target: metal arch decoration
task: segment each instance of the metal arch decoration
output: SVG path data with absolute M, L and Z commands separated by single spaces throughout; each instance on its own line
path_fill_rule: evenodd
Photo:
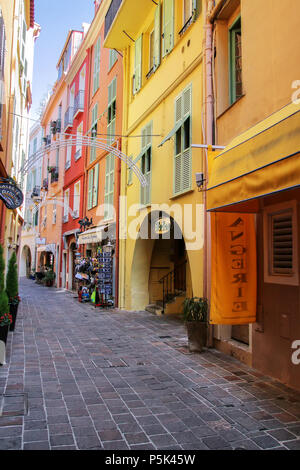
M 47 145 L 43 148 L 38 151 L 28 159 L 18 172 L 22 175 L 28 172 L 31 167 L 46 154 L 51 151 L 57 150 L 59 148 L 63 148 L 71 146 L 87 146 L 107 151 L 125 163 L 135 174 L 143 187 L 147 186 L 148 182 L 138 166 L 134 162 L 132 159 L 113 146 L 107 144 L 107 142 L 103 139 L 85 136 L 80 137 L 69 134 L 60 134 L 63 138 L 57 140 L 52 143 Z M 64 138 L 68 136 L 68 139 Z

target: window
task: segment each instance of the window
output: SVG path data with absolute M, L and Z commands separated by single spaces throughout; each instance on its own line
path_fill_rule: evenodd
M 152 71 L 154 66 L 154 30 L 152 30 L 149 35 L 149 71 Z
M 98 104 L 96 104 L 92 110 L 92 119 L 91 136 L 93 140 L 93 138 L 97 139 L 97 132 L 98 112 Z M 90 162 L 92 163 L 96 158 L 96 147 L 92 145 L 91 147 L 90 154 Z
M 79 217 L 80 201 L 80 181 L 78 181 L 74 186 L 74 192 L 73 211 L 73 218 L 77 218 Z
M 146 205 L 151 204 L 151 180 L 152 158 L 152 122 L 146 126 L 141 130 L 142 136 L 142 140 L 141 147 L 142 145 L 141 158 L 141 171 L 145 177 L 147 182 L 147 186 L 141 187 L 141 204 Z
M 67 222 L 68 221 L 69 209 L 69 189 L 67 189 L 64 194 L 64 213 L 63 222 Z
M 86 73 L 86 67 L 85 64 L 80 73 L 79 90 L 80 91 L 84 91 L 85 89 Z
M 174 45 L 174 0 L 164 0 L 163 7 L 163 56 L 165 56 L 173 49 Z
M 184 0 L 183 3 L 183 25 L 185 25 L 191 17 L 192 16 L 193 4 L 193 0 Z
M 118 59 L 118 52 L 114 49 L 110 49 L 109 52 L 109 70 L 110 70 Z
M 229 52 L 230 74 L 230 104 L 232 104 L 241 97 L 243 93 L 242 86 L 242 43 L 241 22 L 241 18 L 239 17 L 232 26 L 229 31 Z
M 135 58 L 134 67 L 133 88 L 133 94 L 135 94 L 140 90 L 142 83 L 142 46 L 143 42 L 142 39 L 142 35 L 136 40 L 135 45 Z
M 299 283 L 297 255 L 298 251 L 297 230 L 297 203 L 293 200 L 292 202 L 284 203 L 273 206 L 266 207 L 264 214 L 264 239 L 265 249 L 264 251 L 266 256 L 264 269 L 265 275 L 265 282 L 269 283 L 282 284 L 298 285 Z
M 98 190 L 99 170 L 99 164 L 96 165 L 90 170 L 88 174 L 88 210 L 92 209 L 93 207 L 97 206 L 98 200 Z
M 75 156 L 75 161 L 79 159 L 82 155 L 82 145 L 83 129 L 83 122 L 81 122 L 77 129 L 77 135 L 76 133 L 77 139 L 76 151 Z
M 116 77 L 115 77 L 108 87 L 108 100 L 107 123 L 107 142 L 108 144 L 112 144 L 114 142 L 115 138 L 115 134 L 116 112 L 116 101 L 117 81 Z
M 191 124 L 192 92 L 192 88 L 190 85 L 175 101 L 175 129 L 176 129 L 174 150 L 174 195 L 179 194 L 188 190 L 191 189 L 192 162 L 191 145 Z
M 68 170 L 66 169 L 70 168 L 71 164 L 71 160 L 72 146 L 70 145 L 67 146 L 66 155 L 66 160 L 65 169 Z
M 106 162 L 105 185 L 105 192 L 104 205 L 105 203 L 104 212 L 104 219 L 107 220 L 113 219 L 114 215 L 114 172 L 115 162 L 113 153 L 106 156 Z
M 94 60 L 93 79 L 93 94 L 98 90 L 100 82 L 100 54 L 101 38 L 99 37 L 94 48 Z

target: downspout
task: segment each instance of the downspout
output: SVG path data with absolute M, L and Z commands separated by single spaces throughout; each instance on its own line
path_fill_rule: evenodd
M 119 205 L 120 201 L 119 198 L 120 194 L 121 162 L 120 157 L 117 160 L 117 189 L 116 187 L 117 194 L 117 198 L 116 221 L 116 265 L 115 270 L 116 268 L 115 275 L 116 279 L 115 292 L 115 307 L 119 307 L 119 256 L 120 248 L 119 235 L 120 219 L 119 221 L 120 215 L 120 209 Z M 122 149 L 121 142 L 121 138 L 117 140 L 117 149 L 121 151 Z
M 213 24 L 209 21 L 211 9 L 213 8 L 213 2 L 209 2 L 206 14 L 205 35 L 205 76 L 206 92 L 205 96 L 206 114 L 206 144 L 209 146 L 213 145 L 213 134 L 214 112 L 214 103 L 212 67 L 213 55 L 212 47 L 213 43 Z M 208 171 L 208 151 L 206 151 L 204 161 L 205 187 L 203 193 L 205 229 L 204 230 L 204 244 L 205 248 L 204 253 L 204 295 L 210 302 L 211 274 L 211 222 L 210 215 L 207 211 L 207 197 L 206 193 L 208 185 L 208 180 L 209 176 Z M 209 348 L 213 346 L 213 326 L 209 326 L 208 343 Z

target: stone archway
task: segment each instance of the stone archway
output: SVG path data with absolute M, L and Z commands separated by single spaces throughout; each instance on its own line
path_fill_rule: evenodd
M 25 245 L 22 250 L 21 256 L 20 259 L 20 277 L 29 277 L 31 273 L 31 268 L 32 260 L 31 251 L 28 245 Z
M 131 310 L 144 310 L 151 303 L 162 300 L 163 296 L 162 284 L 159 282 L 163 276 L 167 275 L 175 269 L 181 263 L 185 263 L 184 270 L 184 281 L 189 283 L 189 290 L 192 290 L 191 283 L 190 266 L 187 252 L 180 253 L 181 245 L 185 248 L 184 238 L 181 229 L 175 220 L 165 212 L 161 211 L 153 211 L 146 215 L 141 225 L 139 233 L 135 243 L 132 261 L 130 285 Z M 164 219 L 170 222 L 170 229 L 169 233 L 156 233 L 156 227 L 160 227 L 159 222 Z M 182 291 L 187 291 L 186 283 Z M 176 273 L 174 278 L 176 283 Z

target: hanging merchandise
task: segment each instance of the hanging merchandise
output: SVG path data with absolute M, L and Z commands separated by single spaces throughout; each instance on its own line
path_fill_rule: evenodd
M 104 251 L 102 247 L 99 247 L 97 251 L 98 265 L 98 270 L 97 281 L 99 297 L 99 305 L 103 307 L 110 307 L 114 306 L 113 293 L 113 256 L 111 252 Z

